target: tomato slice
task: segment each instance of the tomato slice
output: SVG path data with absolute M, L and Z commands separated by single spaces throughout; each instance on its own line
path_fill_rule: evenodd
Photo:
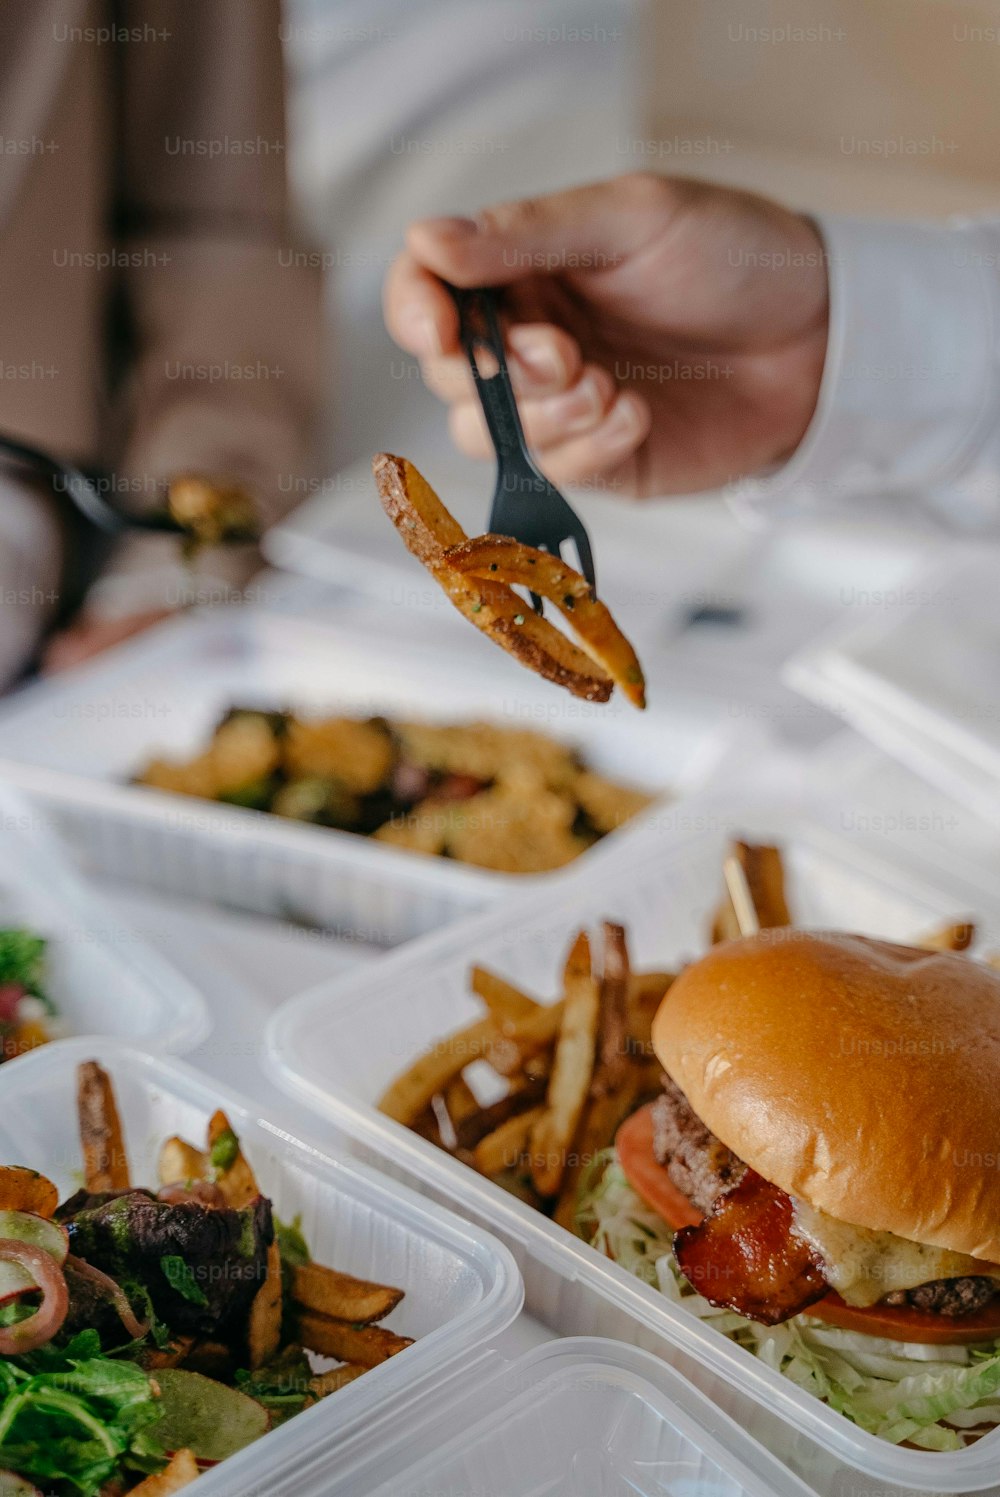
M 850 1307 L 833 1290 L 804 1313 L 844 1329 L 898 1341 L 934 1345 L 972 1344 L 1000 1339 L 1000 1296 L 981 1310 L 968 1316 L 954 1319 L 903 1306 L 876 1305 L 869 1307 Z M 635 1192 L 674 1230 L 701 1222 L 703 1214 L 679 1191 L 655 1156 L 653 1145 L 653 1106 L 651 1102 L 632 1115 L 620 1128 L 615 1141 L 619 1164 Z

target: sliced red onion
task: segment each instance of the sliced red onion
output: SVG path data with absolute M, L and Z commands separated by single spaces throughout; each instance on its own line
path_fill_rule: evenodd
M 21 983 L 13 982 L 4 984 L 0 984 L 0 1023 L 7 1024 L 13 1024 L 18 1016 L 18 1008 L 27 991 Z
M 88 1280 L 104 1293 L 113 1304 L 125 1329 L 133 1339 L 142 1339 L 150 1329 L 150 1321 L 140 1321 L 136 1316 L 122 1288 L 113 1278 L 86 1261 L 70 1254 L 65 1261 L 80 1278 Z
M 48 1343 L 57 1333 L 65 1321 L 69 1307 L 68 1287 L 62 1269 L 49 1254 L 42 1249 L 16 1239 L 0 1238 L 0 1258 L 17 1263 L 30 1275 L 43 1296 L 41 1304 L 32 1316 L 12 1325 L 0 1328 L 0 1356 L 15 1356 L 32 1351 Z

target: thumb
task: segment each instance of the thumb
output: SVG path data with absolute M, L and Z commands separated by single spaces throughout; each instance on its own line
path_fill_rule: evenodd
M 435 274 L 460 286 L 509 284 L 532 275 L 598 271 L 616 267 L 663 232 L 679 208 L 679 196 L 668 179 L 641 172 L 609 181 L 487 208 L 475 218 L 437 218 L 416 222 L 407 229 L 407 246 L 418 261 Z

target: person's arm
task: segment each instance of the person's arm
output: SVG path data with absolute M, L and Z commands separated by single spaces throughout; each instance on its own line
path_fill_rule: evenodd
M 41 487 L 2 474 L 0 478 L 0 692 L 12 685 L 35 656 L 44 634 L 59 610 L 63 546 L 56 506 Z
M 164 480 L 184 470 L 231 476 L 248 483 L 258 500 L 265 528 L 293 505 L 299 476 L 308 472 L 313 417 L 318 391 L 321 311 L 316 259 L 293 249 L 288 227 L 283 76 L 279 0 L 203 0 L 179 6 L 172 0 L 122 0 L 123 23 L 156 40 L 123 45 L 120 137 L 124 146 L 115 247 L 122 264 L 117 326 L 120 372 L 108 440 L 109 456 L 121 483 L 117 501 L 151 509 L 162 504 Z M 134 536 L 122 541 L 86 603 L 82 632 L 104 643 L 111 621 L 125 633 L 138 616 L 242 587 L 260 563 L 253 547 L 219 548 L 200 556 L 194 582 L 171 538 Z

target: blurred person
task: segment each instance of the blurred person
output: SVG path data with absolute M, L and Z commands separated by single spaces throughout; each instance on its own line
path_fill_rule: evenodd
M 786 502 L 868 501 L 885 492 L 939 494 L 950 519 L 967 528 L 1000 528 L 1000 421 L 997 417 L 1000 333 L 1000 222 L 909 224 L 804 216 L 759 196 L 690 180 L 635 173 L 587 186 L 486 208 L 473 219 L 452 217 L 415 222 L 386 280 L 386 323 L 401 346 L 420 360 L 425 381 L 448 405 L 451 434 L 461 451 L 484 458 L 492 451 L 457 337 L 456 311 L 440 282 L 504 285 L 512 371 L 526 432 L 547 475 L 560 484 L 594 483 L 642 497 L 729 487 L 751 505 L 777 513 Z
M 276 0 L 6 0 L 0 18 L 0 146 L 0 431 L 109 475 L 108 497 L 121 508 L 161 508 L 165 479 L 183 470 L 232 476 L 251 487 L 266 525 L 288 506 L 287 478 L 307 469 L 318 367 L 318 272 L 291 251 L 288 234 L 281 17 Z M 92 538 L 47 486 L 3 473 L 0 484 L 0 686 L 14 678 L 92 578 L 86 551 Z M 201 556 L 193 579 L 172 537 L 132 534 L 113 546 L 77 617 L 49 648 L 50 663 L 71 664 L 194 598 L 217 600 L 240 590 L 259 563 L 252 547 L 217 548 Z

